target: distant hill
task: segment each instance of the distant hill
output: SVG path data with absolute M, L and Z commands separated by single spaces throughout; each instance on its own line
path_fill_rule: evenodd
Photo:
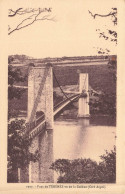
M 32 63 L 36 64 L 36 65 L 40 63 L 41 64 L 52 63 L 57 64 L 74 63 L 78 63 L 93 61 L 107 60 L 111 58 L 112 56 L 113 58 L 113 55 L 107 56 L 99 55 L 101 56 L 80 56 L 66 57 L 66 56 L 58 58 L 49 58 L 51 57 L 46 58 L 36 59 L 32 57 L 30 57 L 26 55 L 21 55 L 15 54 L 17 55 L 11 55 L 7 58 L 12 59 L 10 63 L 13 65 L 14 64 L 28 65 L 28 64 Z M 115 55 L 114 56 L 115 58 Z

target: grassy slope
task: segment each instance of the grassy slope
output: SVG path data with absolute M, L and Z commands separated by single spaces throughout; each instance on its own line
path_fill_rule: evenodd
M 86 66 L 68 67 L 55 67 L 54 70 L 56 74 L 57 78 L 59 81 L 60 85 L 73 85 L 78 84 L 79 76 L 78 71 L 82 72 L 83 73 L 88 73 L 89 75 L 89 83 L 91 87 L 95 90 L 99 90 L 110 93 L 111 91 L 112 93 L 115 89 L 115 84 L 112 77 L 108 67 L 107 65 L 95 65 L 92 66 L 88 65 L 90 66 Z M 54 83 L 54 87 L 56 85 L 55 81 Z

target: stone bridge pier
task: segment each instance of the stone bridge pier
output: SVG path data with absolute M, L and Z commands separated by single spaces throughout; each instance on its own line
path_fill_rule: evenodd
M 52 68 L 50 64 L 45 65 L 47 66 L 37 67 L 31 67 L 29 68 L 28 81 L 28 112 L 27 119 L 29 123 L 35 122 L 36 120 L 36 112 L 40 112 L 44 113 L 45 117 L 45 126 L 42 126 L 46 128 L 44 132 L 39 134 L 32 139 L 31 145 L 29 149 L 31 153 L 35 153 L 37 149 L 39 153 L 39 160 L 35 163 L 31 161 L 29 165 L 23 169 L 21 169 L 20 178 L 20 182 L 45 183 L 53 183 L 54 181 L 54 173 L 53 171 L 49 169 L 53 161 L 53 77 Z

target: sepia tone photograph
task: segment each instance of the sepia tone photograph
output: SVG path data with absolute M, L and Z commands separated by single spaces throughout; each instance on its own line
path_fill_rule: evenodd
M 117 96 L 117 20 L 117 11 L 118 13 L 117 1 L 112 0 L 108 1 L 101 1 L 95 0 L 95 4 L 85 0 L 73 1 L 68 0 L 60 1 L 55 0 L 53 3 L 45 2 L 39 7 L 19 7 L 18 3 L 8 9 L 8 127 L 7 150 L 7 183 L 104 183 L 116 183 L 116 144 Z

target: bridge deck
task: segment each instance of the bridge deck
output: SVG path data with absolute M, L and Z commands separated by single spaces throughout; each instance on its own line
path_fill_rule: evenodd
M 36 135 L 37 135 L 42 132 L 45 131 L 45 126 L 44 128 L 45 124 L 45 116 L 43 115 L 37 119 L 36 122 L 36 126 L 29 131 L 29 137 L 31 138 L 35 136 Z M 55 116 L 64 108 L 78 98 L 79 98 L 80 94 L 76 94 L 72 96 L 71 97 L 61 102 L 54 107 L 54 116 Z

